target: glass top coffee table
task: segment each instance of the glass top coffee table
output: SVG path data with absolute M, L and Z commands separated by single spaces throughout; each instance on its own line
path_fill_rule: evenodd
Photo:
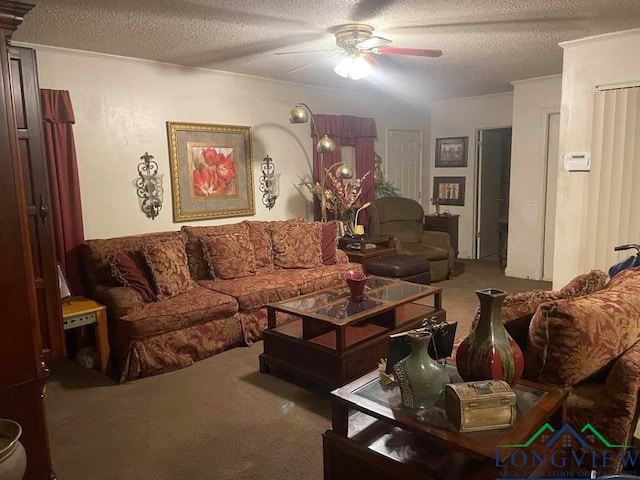
M 499 478 L 495 465 L 506 460 L 514 449 L 500 446 L 523 444 L 547 422 L 557 428 L 566 421 L 565 401 L 569 390 L 522 380 L 512 387 L 516 394 L 517 416 L 515 424 L 508 428 L 460 433 L 446 417 L 443 399 L 428 409 L 413 410 L 402 406 L 398 384 L 385 387 L 379 382 L 379 371 L 375 370 L 332 392 L 332 429 L 324 434 L 325 479 L 349 478 L 354 472 L 336 469 L 334 458 L 340 458 L 340 464 L 345 465 L 345 456 L 355 455 L 361 469 L 358 474 L 366 473 L 367 478 L 395 479 L 395 476 L 376 476 L 386 467 L 400 478 L 458 479 Z M 454 366 L 447 366 L 452 383 L 462 381 Z M 535 472 L 524 472 L 519 478 L 527 477 Z
M 416 284 L 388 278 L 370 276 L 367 281 L 364 298 L 357 301 L 351 298 L 347 286 L 323 290 L 280 302 L 267 305 L 268 327 L 264 334 L 264 352 L 260 356 L 260 371 L 266 373 L 275 370 L 281 370 L 310 382 L 332 388 L 339 386 L 376 367 L 381 357 L 386 357 L 389 335 L 421 326 L 422 320 L 435 316 L 440 320 L 445 320 L 445 313 L 442 309 L 442 289 L 428 285 Z M 433 305 L 422 305 L 415 302 L 426 297 L 433 298 Z

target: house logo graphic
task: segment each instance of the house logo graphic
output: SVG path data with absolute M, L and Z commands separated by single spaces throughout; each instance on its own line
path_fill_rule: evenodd
M 617 466 L 621 466 L 624 472 L 632 471 L 640 464 L 639 457 L 640 451 L 633 449 L 631 445 L 614 444 L 610 442 L 594 427 L 589 422 L 581 428 L 579 432 L 567 423 L 556 431 L 550 424 L 546 423 L 524 443 L 499 445 L 495 453 L 496 478 L 516 480 L 527 478 L 542 479 L 562 478 L 566 480 L 590 478 L 592 472 L 610 472 Z

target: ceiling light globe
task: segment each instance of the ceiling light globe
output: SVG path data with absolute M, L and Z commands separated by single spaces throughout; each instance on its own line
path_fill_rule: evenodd
M 349 78 L 356 80 L 366 77 L 371 71 L 371 66 L 367 60 L 363 56 L 359 56 L 352 62 L 350 74 Z
M 307 109 L 301 105 L 297 105 L 293 108 L 292 108 L 289 114 L 289 120 L 291 124 L 306 123 L 309 119 Z
M 334 68 L 335 73 L 345 78 L 356 80 L 366 77 L 371 71 L 371 65 L 363 55 L 349 55 L 343 57 L 340 61 Z
M 317 152 L 322 153 L 330 153 L 334 151 L 336 147 L 334 141 L 325 134 L 318 142 L 316 148 Z

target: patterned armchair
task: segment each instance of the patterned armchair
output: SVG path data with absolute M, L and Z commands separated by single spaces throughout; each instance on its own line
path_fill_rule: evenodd
M 430 262 L 430 273 L 432 282 L 447 279 L 454 266 L 455 255 L 450 243 L 449 235 L 445 232 L 423 231 L 424 210 L 420 204 L 414 200 L 401 197 L 386 197 L 375 200 L 367 209 L 369 232 L 373 236 L 381 235 L 393 237 L 398 254 L 426 256 Z

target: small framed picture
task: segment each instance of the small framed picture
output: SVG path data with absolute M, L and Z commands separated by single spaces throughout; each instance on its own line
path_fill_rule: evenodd
M 465 183 L 466 177 L 434 177 L 433 194 L 433 198 L 437 198 L 440 205 L 464 206 L 465 194 Z
M 448 138 L 436 138 L 435 167 L 467 167 L 467 157 L 468 137 L 452 137 Z

